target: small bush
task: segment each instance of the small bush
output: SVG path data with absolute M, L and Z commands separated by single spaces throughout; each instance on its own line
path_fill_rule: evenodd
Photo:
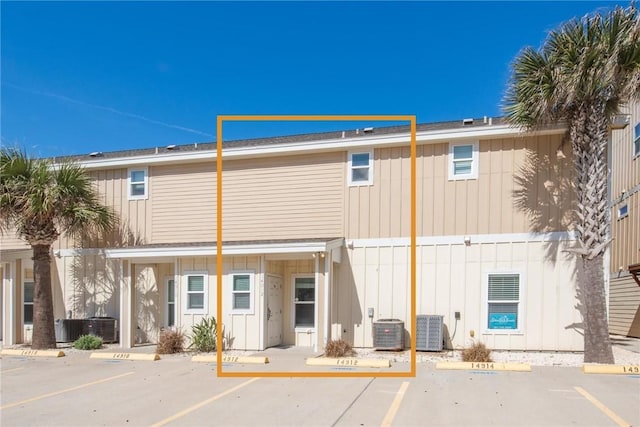
M 73 344 L 73 348 L 83 350 L 93 350 L 98 349 L 102 347 L 103 342 L 102 338 L 97 336 L 91 335 L 81 335 Z
M 193 348 L 199 352 L 212 352 L 216 351 L 216 345 L 217 323 L 215 317 L 209 317 L 211 318 L 204 317 L 200 323 L 192 326 L 191 345 L 190 343 L 189 348 Z
M 356 352 L 349 343 L 341 339 L 337 340 L 332 340 L 328 342 L 325 351 L 324 355 L 327 357 L 333 357 L 331 358 L 354 356 L 357 354 Z
M 493 362 L 490 356 L 491 350 L 486 347 L 484 343 L 478 342 L 474 342 L 470 347 L 466 348 L 462 351 L 462 360 L 465 362 Z
M 160 335 L 156 350 L 158 354 L 171 354 L 183 352 L 184 350 L 185 334 L 180 330 L 162 330 Z

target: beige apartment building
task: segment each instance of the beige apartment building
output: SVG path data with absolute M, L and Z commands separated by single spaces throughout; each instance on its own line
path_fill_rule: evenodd
M 91 173 L 105 204 L 112 206 L 120 219 L 120 230 L 106 239 L 86 239 L 80 248 L 63 238 L 54 246 L 52 268 L 56 318 L 116 317 L 121 347 L 156 342 L 162 328 L 179 328 L 187 332 L 205 316 L 215 316 L 217 304 L 216 274 L 223 275 L 222 319 L 229 348 L 259 350 L 278 345 L 293 345 L 321 349 L 329 339 L 343 338 L 357 347 L 373 347 L 373 324 L 383 318 L 403 321 L 406 347 L 411 327 L 410 256 L 411 182 L 410 137 L 408 125 L 227 142 L 223 149 L 223 271 L 216 271 L 216 146 L 210 143 L 92 154 L 75 158 Z M 442 315 L 445 347 L 458 349 L 469 344 L 472 335 L 494 349 L 582 351 L 583 343 L 576 288 L 576 259 L 565 251 L 576 240 L 568 225 L 572 193 L 565 191 L 572 173 L 570 144 L 564 142 L 565 130 L 559 127 L 524 134 L 495 118 L 417 125 L 417 257 L 416 310 L 418 315 Z M 23 242 L 6 235 L 1 239 L 2 335 L 5 345 L 29 341 L 33 276 L 30 250 Z M 623 256 L 618 248 L 612 251 L 611 297 L 634 284 L 627 270 L 617 271 L 618 263 L 638 263 L 638 194 L 614 176 L 613 185 L 628 187 L 619 204 L 628 200 L 628 219 L 615 220 L 614 233 L 624 226 L 635 227 L 635 241 L 628 243 Z M 621 142 L 629 139 L 630 126 L 612 133 L 624 133 Z M 634 164 L 634 183 L 638 183 L 638 160 L 627 159 Z

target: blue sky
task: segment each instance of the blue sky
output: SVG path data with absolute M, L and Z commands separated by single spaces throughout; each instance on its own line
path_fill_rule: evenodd
M 574 17 L 617 4 L 599 1 L 588 2 L 257 2 L 1 2 L 1 145 L 19 145 L 36 156 L 54 156 L 191 143 L 215 140 L 217 114 L 414 114 L 419 123 L 501 115 L 500 106 L 509 77 L 509 65 L 524 45 L 539 47 L 549 30 Z M 235 123 L 224 127 L 224 140 L 342 129 L 380 123 L 287 123 Z

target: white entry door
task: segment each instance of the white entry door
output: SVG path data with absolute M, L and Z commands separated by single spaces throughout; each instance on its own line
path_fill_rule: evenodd
M 283 313 L 283 281 L 282 277 L 274 275 L 267 275 L 267 287 L 268 291 L 267 306 L 267 332 L 268 336 L 267 343 L 267 347 L 271 347 L 279 345 L 282 343 Z

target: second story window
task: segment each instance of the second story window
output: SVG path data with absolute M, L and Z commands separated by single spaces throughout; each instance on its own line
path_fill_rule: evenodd
M 348 186 L 373 185 L 373 152 L 354 152 L 349 154 L 348 165 Z
M 635 126 L 634 131 L 634 138 L 633 153 L 634 157 L 636 157 L 640 156 L 640 122 Z
M 449 144 L 449 180 L 472 179 L 476 179 L 478 174 L 478 142 L 473 143 Z
M 128 196 L 129 200 L 144 199 L 148 199 L 148 172 L 147 168 L 141 168 L 139 169 L 130 169 L 128 172 Z

